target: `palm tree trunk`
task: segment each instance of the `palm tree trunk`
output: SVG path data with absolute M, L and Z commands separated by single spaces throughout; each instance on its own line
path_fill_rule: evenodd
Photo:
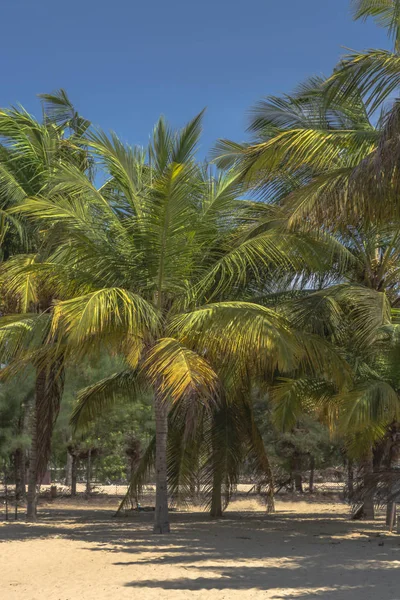
M 292 468 L 294 479 L 294 483 L 295 491 L 300 492 L 298 493 L 303 493 L 302 481 L 301 462 L 301 458 L 298 452 L 294 452 L 292 460 L 293 460 L 293 470 Z
M 212 432 L 211 445 L 212 457 L 213 481 L 211 501 L 210 514 L 211 518 L 221 518 L 223 513 L 222 508 L 222 489 L 223 475 L 221 457 L 222 452 L 226 452 L 226 447 L 221 445 L 221 420 L 224 420 L 225 414 L 224 410 L 217 410 L 213 412 L 212 423 Z
M 390 532 L 392 532 L 395 524 L 396 518 L 396 503 L 392 501 L 391 501 L 387 503 L 386 514 L 386 524 Z
M 91 487 L 90 483 L 91 477 L 91 449 L 89 449 L 88 452 L 87 460 L 86 479 L 86 495 L 90 495 L 91 491 Z
M 24 491 L 24 498 L 26 497 L 27 491 L 27 477 L 29 466 L 29 449 L 25 448 L 23 451 L 21 469 L 21 476 L 22 488 Z M 25 406 L 24 409 L 22 432 L 28 436 L 30 431 L 31 425 L 31 417 L 32 405 L 34 401 L 34 397 L 32 397 Z
M 373 520 L 375 516 L 374 505 L 374 491 L 371 486 L 371 477 L 373 473 L 373 458 L 372 447 L 370 452 L 366 458 L 363 467 L 364 475 L 364 483 L 368 491 L 365 493 L 363 505 L 363 515 L 365 519 Z
M 164 534 L 170 532 L 168 505 L 167 468 L 167 448 L 168 426 L 168 406 L 160 394 L 156 391 L 154 400 L 155 406 L 156 428 L 156 458 L 155 462 L 156 470 L 156 491 L 155 514 L 155 520 L 153 530 L 154 533 Z
M 25 497 L 26 492 L 25 483 L 25 472 L 24 474 L 25 466 L 25 461 L 24 452 L 22 448 L 17 448 L 14 453 L 14 461 L 15 483 L 15 490 L 16 500 L 19 500 Z
M 77 472 L 78 460 L 77 456 L 74 454 L 72 455 L 71 476 L 71 496 L 76 496 L 77 488 Z
M 68 451 L 67 450 L 66 465 L 66 472 L 65 483 L 67 487 L 70 487 L 72 483 L 72 470 L 73 458 L 70 452 Z
M 22 454 L 21 471 L 21 489 L 23 493 L 23 498 L 25 499 L 26 498 L 27 490 L 27 475 L 28 459 L 26 450 L 23 450 Z
M 349 500 L 353 497 L 354 493 L 354 474 L 353 463 L 352 459 L 348 459 L 347 470 L 347 484 Z
M 36 520 L 37 504 L 37 486 L 40 482 L 46 470 L 51 450 L 51 440 L 55 421 L 59 412 L 64 383 L 64 371 L 61 358 L 58 364 L 54 364 L 48 369 L 41 368 L 36 370 L 35 391 L 35 398 L 31 418 L 31 441 L 28 482 L 27 507 L 27 520 Z
M 36 402 L 31 413 L 31 440 L 29 456 L 28 484 L 27 501 L 27 519 L 32 521 L 36 520 L 37 514 L 37 486 L 38 474 L 37 465 L 38 461 L 37 436 L 37 419 Z
M 266 504 L 266 513 L 275 513 L 274 489 L 275 487 L 273 474 L 262 436 L 255 421 L 252 407 L 250 407 L 250 422 L 251 428 L 249 432 L 252 447 L 256 460 L 257 470 L 262 477 L 263 483 L 266 488 L 265 500 Z M 261 480 L 257 487 L 257 491 L 261 496 L 262 485 Z
M 309 486 L 309 493 L 313 493 L 314 491 L 314 480 L 315 464 L 315 460 L 314 456 L 310 456 L 310 467 Z
M 223 513 L 222 508 L 222 480 L 221 475 L 218 468 L 214 468 L 213 479 L 212 500 L 211 504 L 210 515 L 213 518 L 221 518 Z
M 369 497 L 365 499 L 363 505 L 363 510 L 364 518 L 369 520 L 373 520 L 375 517 L 374 503 L 373 498 Z
M 271 486 L 267 492 L 266 501 L 266 512 L 269 513 L 275 513 L 275 507 L 274 490 Z
M 26 465 L 25 450 L 22 446 L 15 450 L 14 455 L 15 490 L 16 501 L 26 497 Z M 18 421 L 17 432 L 19 436 L 29 433 L 29 407 L 30 405 L 29 398 L 26 398 L 24 402 L 21 403 L 20 413 Z

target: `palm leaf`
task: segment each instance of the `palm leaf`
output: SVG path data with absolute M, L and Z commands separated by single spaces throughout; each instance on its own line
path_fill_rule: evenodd
M 154 386 L 158 388 L 163 397 L 170 400 L 174 403 L 186 398 L 197 397 L 201 401 L 207 403 L 216 399 L 218 388 L 218 378 L 208 362 L 200 355 L 194 352 L 173 338 L 164 338 L 159 340 L 153 348 L 148 352 L 142 368 Z
M 88 424 L 99 416 L 105 413 L 119 400 L 131 401 L 136 400 L 139 395 L 146 389 L 146 384 L 140 376 L 139 370 L 126 370 L 126 371 L 115 373 L 79 391 L 76 404 L 71 416 L 70 423 L 74 429 L 86 428 Z

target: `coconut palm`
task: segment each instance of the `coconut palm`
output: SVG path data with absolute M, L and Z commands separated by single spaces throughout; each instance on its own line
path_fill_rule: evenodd
M 108 178 L 99 190 L 76 166 L 66 166 L 52 178 L 52 186 L 42 195 L 26 200 L 18 209 L 19 215 L 44 223 L 48 231 L 57 233 L 47 237 L 45 270 L 54 295 L 71 299 L 53 302 L 51 325 L 47 341 L 54 350 L 53 359 L 62 350 L 65 359 L 78 360 L 86 354 L 106 347 L 125 356 L 128 368 L 81 393 L 73 418 L 74 425 L 83 425 L 115 401 L 122 392 L 133 398 L 145 388 L 153 390 L 156 421 L 155 465 L 157 486 L 154 531 L 162 533 L 169 531 L 166 457 L 169 408 L 170 404 L 200 402 L 208 408 L 219 406 L 227 380 L 233 389 L 246 380 L 248 363 L 256 377 L 278 370 L 285 372 L 303 363 L 317 370 L 324 363 L 327 376 L 343 378 L 342 364 L 333 358 L 329 346 L 315 336 L 304 336 L 290 327 L 285 317 L 266 307 L 236 299 L 246 285 L 266 289 L 281 280 L 311 273 L 342 262 L 343 256 L 338 245 L 327 236 L 289 231 L 282 223 L 258 226 L 263 205 L 238 199 L 243 188 L 236 173 L 213 174 L 195 163 L 194 154 L 201 129 L 200 114 L 179 132 L 172 132 L 162 118 L 157 124 L 148 151 L 123 145 L 113 133 L 110 137 L 101 132 L 90 133 L 88 143 L 97 161 L 105 168 Z
M 41 95 L 43 110 L 43 123 L 38 121 L 21 108 L 13 108 L 0 111 L 0 203 L 2 218 L 2 246 L 3 262 L 1 268 L 1 284 L 3 293 L 2 314 L 31 312 L 30 319 L 31 325 L 36 314 L 48 311 L 52 297 L 52 291 L 42 276 L 25 273 L 26 268 L 40 263 L 39 251 L 43 241 L 43 234 L 33 221 L 12 217 L 8 211 L 27 198 L 43 194 L 50 184 L 51 179 L 61 164 L 67 163 L 82 171 L 90 171 L 90 161 L 81 141 L 89 123 L 78 115 L 64 91 L 60 90 L 54 94 Z M 58 413 L 62 392 L 63 382 L 62 371 L 37 368 L 35 392 L 36 399 L 31 416 L 31 438 L 28 501 L 28 518 L 35 518 L 36 508 L 36 485 L 46 468 L 49 457 L 53 425 Z M 25 347 L 21 329 L 17 344 L 9 344 L 3 362 L 16 361 Z M 30 328 L 25 320 L 25 332 Z
M 392 223 L 383 225 L 371 222 L 371 213 L 360 213 L 361 188 L 350 214 L 345 205 L 355 200 L 355 195 L 345 197 L 344 190 L 349 190 L 355 170 L 375 152 L 382 139 L 379 122 L 375 128 L 371 123 L 369 112 L 357 87 L 330 97 L 324 80 L 314 79 L 303 85 L 295 95 L 282 98 L 270 98 L 254 107 L 251 129 L 258 136 L 251 145 L 239 147 L 222 142 L 217 149 L 219 164 L 236 164 L 247 183 L 273 203 L 279 203 L 287 213 L 292 225 L 303 219 L 308 227 L 330 227 L 340 241 L 354 255 L 347 273 L 337 278 L 329 272 L 316 283 L 321 289 L 313 293 L 311 284 L 301 295 L 301 300 L 281 306 L 287 317 L 294 310 L 294 327 L 316 333 L 330 340 L 346 357 L 353 370 L 353 384 L 343 397 L 343 406 L 334 386 L 296 374 L 282 381 L 274 389 L 278 426 L 293 427 L 304 410 L 319 408 L 321 418 L 331 418 L 330 409 L 332 398 L 341 405 L 340 431 L 349 430 L 355 435 L 347 435 L 349 445 L 354 444 L 353 452 L 368 454 L 372 446 L 381 440 L 398 411 L 397 395 L 386 381 L 378 386 L 375 365 L 380 356 L 379 329 L 390 322 L 390 304 L 395 306 L 398 300 L 398 251 L 398 227 Z M 370 414 L 371 424 L 366 425 L 365 406 L 359 401 L 361 396 L 374 411 L 379 395 L 380 416 Z M 351 404 L 349 398 L 354 402 L 353 418 L 360 418 L 361 427 L 346 422 L 344 406 Z M 336 403 L 333 407 L 336 416 L 339 409 Z
M 363 213 L 373 219 L 378 219 L 384 222 L 391 218 L 398 218 L 400 211 L 398 201 L 399 181 L 397 168 L 399 153 L 399 105 L 397 93 L 400 82 L 399 33 L 400 29 L 400 4 L 398 0 L 352 0 L 353 11 L 355 19 L 364 19 L 373 18 L 378 25 L 387 29 L 388 35 L 393 43 L 393 50 L 374 49 L 361 52 L 352 52 L 345 56 L 327 82 L 326 92 L 331 101 L 340 97 L 348 100 L 356 91 L 361 94 L 370 114 L 377 115 L 380 110 L 381 133 L 377 147 L 354 168 L 345 184 L 335 190 L 342 203 L 346 203 L 346 198 L 350 199 L 358 214 Z
M 313 227 L 337 224 L 339 217 L 344 224 L 357 223 L 364 207 L 359 193 L 355 191 L 352 197 L 343 193 L 349 184 L 355 168 L 377 148 L 381 135 L 379 122 L 374 126 L 371 121 L 371 116 L 358 88 L 354 87 L 351 94 L 340 94 L 340 88 L 335 96 L 328 96 L 325 79 L 313 77 L 298 87 L 294 94 L 281 97 L 269 97 L 255 105 L 251 112 L 249 131 L 253 137 L 249 144 L 240 145 L 224 140 L 218 143 L 214 153 L 217 164 L 223 166 L 235 164 L 247 184 L 270 202 L 286 206 L 290 224 L 297 226 L 305 221 Z M 357 204 L 353 196 L 358 193 Z
M 253 395 L 250 388 L 246 390 L 242 388 L 225 391 L 211 410 L 202 404 L 193 402 L 177 403 L 170 412 L 168 430 L 167 472 L 169 493 L 174 502 L 181 503 L 197 501 L 201 498 L 213 518 L 220 517 L 228 504 L 233 490 L 238 482 L 241 468 L 245 462 L 249 472 L 253 477 L 259 492 L 264 494 L 268 513 L 274 511 L 273 489 L 274 485 L 272 471 L 260 431 L 254 418 Z M 144 485 L 148 480 L 154 466 L 155 439 L 152 439 L 133 474 L 127 494 L 120 506 L 119 511 L 137 505 Z
M 275 418 L 281 428 L 291 428 L 304 412 L 311 412 L 327 423 L 345 442 L 350 458 L 359 460 L 364 472 L 362 489 L 367 491 L 363 498 L 365 516 L 373 517 L 374 511 L 373 501 L 374 491 L 370 484 L 376 465 L 373 461 L 394 423 L 398 421 L 400 413 L 399 387 L 394 368 L 398 337 L 393 335 L 391 305 L 397 305 L 399 284 L 397 231 L 388 229 L 378 235 L 376 226 L 365 231 L 355 232 L 347 241 L 359 260 L 353 262 L 354 269 L 349 272 L 350 282 L 331 286 L 314 292 L 287 306 L 287 311 L 291 311 L 294 326 L 326 337 L 342 354 L 351 368 L 351 385 L 340 391 L 334 386 L 318 378 L 299 377 L 282 380 L 274 387 Z
M 393 44 L 393 50 L 370 50 L 363 52 L 352 52 L 343 59 L 331 79 L 330 83 L 340 81 L 341 93 L 350 94 L 354 88 L 360 89 L 365 96 L 367 105 L 371 106 L 372 111 L 378 109 L 391 94 L 396 91 L 400 83 L 399 76 L 400 26 L 400 0 L 351 0 L 354 19 L 366 20 L 371 17 L 377 25 L 386 29 L 389 37 Z

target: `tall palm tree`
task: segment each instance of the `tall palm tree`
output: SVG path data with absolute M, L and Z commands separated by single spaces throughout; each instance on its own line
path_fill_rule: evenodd
M 236 300 L 249 280 L 253 287 L 266 287 L 281 277 L 296 277 L 341 261 L 344 256 L 328 236 L 290 231 L 281 224 L 257 227 L 263 206 L 239 199 L 242 188 L 236 173 L 212 174 L 195 162 L 194 155 L 201 128 L 201 114 L 179 132 L 170 131 L 162 118 L 157 124 L 147 151 L 123 145 L 113 133 L 110 138 L 101 132 L 90 134 L 88 143 L 96 159 L 104 168 L 109 177 L 99 190 L 76 166 L 66 166 L 52 178 L 52 186 L 45 194 L 24 201 L 18 210 L 20 215 L 46 224 L 46 228 L 55 233 L 47 238 L 46 257 L 47 276 L 56 296 L 71 298 L 53 303 L 51 327 L 48 339 L 56 357 L 61 348 L 66 359 L 78 360 L 87 353 L 106 347 L 125 356 L 128 368 L 82 393 L 73 418 L 75 425 L 82 425 L 114 401 L 122 389 L 133 397 L 145 387 L 153 389 L 156 424 L 155 464 L 157 489 L 154 531 L 160 533 L 169 531 L 166 458 L 169 406 L 178 403 L 193 403 L 196 398 L 206 406 L 218 406 L 226 381 L 235 379 L 238 387 L 247 375 L 246 364 L 250 363 L 255 377 L 305 364 L 315 369 L 324 363 L 327 376 L 343 379 L 342 363 L 333 357 L 329 347 L 316 336 L 304 336 L 290 327 L 284 316 L 257 304 Z
M 90 123 L 78 115 L 65 92 L 61 90 L 53 94 L 42 94 L 43 122 L 38 121 L 21 108 L 13 108 L 0 111 L 0 203 L 2 218 L 2 240 L 3 262 L 1 266 L 1 283 L 3 294 L 3 314 L 12 312 L 31 313 L 31 318 L 50 309 L 52 292 L 43 277 L 30 275 L 25 269 L 40 263 L 40 249 L 43 243 L 44 234 L 33 221 L 12 217 L 8 211 L 24 200 L 44 193 L 61 164 L 70 164 L 83 173 L 90 171 L 90 161 L 81 141 Z M 58 413 L 63 387 L 62 371 L 44 369 L 37 366 L 35 393 L 36 400 L 31 415 L 31 442 L 28 493 L 28 517 L 34 520 L 36 513 L 36 486 L 46 468 L 49 457 L 53 425 Z M 7 361 L 16 360 L 25 346 L 21 336 L 19 342 L 13 348 L 14 354 L 10 353 L 10 344 L 6 353 Z
M 385 382 L 377 383 L 376 362 L 381 358 L 380 328 L 390 322 L 390 304 L 395 306 L 398 300 L 399 227 L 394 223 L 383 225 L 372 221 L 373 211 L 362 211 L 364 198 L 367 208 L 371 201 L 353 183 L 354 173 L 378 151 L 385 132 L 383 122 L 373 126 L 370 112 L 358 87 L 354 85 L 350 91 L 339 85 L 335 95 L 331 95 L 325 80 L 313 79 L 302 85 L 295 95 L 282 98 L 269 98 L 255 107 L 250 127 L 257 139 L 245 147 L 222 141 L 216 151 L 218 165 L 235 164 L 246 182 L 273 203 L 278 203 L 287 214 L 292 226 L 304 219 L 306 227 L 330 229 L 354 257 L 347 272 L 338 278 L 330 272 L 316 283 L 320 290 L 314 291 L 309 284 L 298 302 L 285 304 L 285 315 L 294 314 L 294 327 L 317 333 L 330 340 L 347 358 L 353 372 L 353 384 L 347 392 L 339 395 L 334 386 L 296 374 L 280 382 L 274 390 L 277 422 L 292 427 L 305 409 L 318 407 L 325 419 L 330 405 L 335 397 L 334 414 L 340 414 L 341 430 L 350 428 L 351 435 L 347 434 L 349 444 L 360 453 L 369 454 L 372 446 L 383 438 L 388 427 L 398 414 L 398 398 L 392 387 Z M 359 418 L 360 427 L 346 421 L 349 405 L 353 406 L 352 419 Z M 367 413 L 372 421 L 366 426 Z M 366 403 L 372 411 L 366 412 Z

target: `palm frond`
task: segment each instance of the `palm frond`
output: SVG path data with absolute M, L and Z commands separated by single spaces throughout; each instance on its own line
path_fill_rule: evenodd
M 135 401 L 146 388 L 146 384 L 140 376 L 139 370 L 134 370 L 130 369 L 122 372 L 115 373 L 79 391 L 76 404 L 71 415 L 70 423 L 74 429 L 81 429 L 87 427 L 88 424 L 107 411 L 118 401 Z
M 400 4 L 399 0 L 352 0 L 352 8 L 354 19 L 359 19 L 366 20 L 372 17 L 377 25 L 387 30 L 389 36 L 394 42 L 395 50 L 399 52 L 400 46 Z
M 147 482 L 155 461 L 156 444 L 155 435 L 151 440 L 142 456 L 136 469 L 132 477 L 126 494 L 119 506 L 117 513 L 118 514 L 124 510 L 128 510 L 138 506 L 140 496 L 144 486 Z
M 90 122 L 84 119 L 77 113 L 65 90 L 62 88 L 51 94 L 39 94 L 39 97 L 42 101 L 45 119 L 62 127 L 69 127 L 74 130 L 74 132 L 81 136 L 86 132 L 90 125 Z
M 248 362 L 255 365 L 261 365 L 271 371 L 277 368 L 284 370 L 289 369 L 293 366 L 300 351 L 297 341 L 286 320 L 280 315 L 271 309 L 254 304 L 243 302 L 221 302 L 214 304 L 210 304 L 188 313 L 184 313 L 175 317 L 171 324 L 171 331 L 185 344 L 201 353 L 211 357 L 212 364 L 218 364 L 222 356 L 226 365 Z
M 389 383 L 379 380 L 370 380 L 357 385 L 353 390 L 338 397 L 341 407 L 341 415 L 339 423 L 339 429 L 347 438 L 348 447 L 353 454 L 362 455 L 368 447 L 382 439 L 386 433 L 388 426 L 393 422 L 399 420 L 400 408 L 400 401 L 398 395 Z
M 52 322 L 52 331 L 54 336 L 62 332 L 74 346 L 76 352 L 83 352 L 87 345 L 99 344 L 108 336 L 117 336 L 122 342 L 128 340 L 132 343 L 137 339 L 139 344 L 145 336 L 156 333 L 159 325 L 159 318 L 154 308 L 139 295 L 120 288 L 104 288 L 70 300 L 56 302 L 54 306 L 54 314 Z
M 400 81 L 400 55 L 384 50 L 370 50 L 362 53 L 358 52 L 351 52 L 343 58 L 339 66 L 328 80 L 327 85 L 329 96 L 334 98 L 338 94 L 348 97 L 354 94 L 355 89 L 360 90 L 371 113 L 378 109 L 387 98 L 398 88 Z
M 173 338 L 164 338 L 159 340 L 147 355 L 142 368 L 154 385 L 166 400 L 170 399 L 174 403 L 187 398 L 191 399 L 196 398 L 207 404 L 216 399 L 218 392 L 218 377 L 210 365 L 203 357 Z

